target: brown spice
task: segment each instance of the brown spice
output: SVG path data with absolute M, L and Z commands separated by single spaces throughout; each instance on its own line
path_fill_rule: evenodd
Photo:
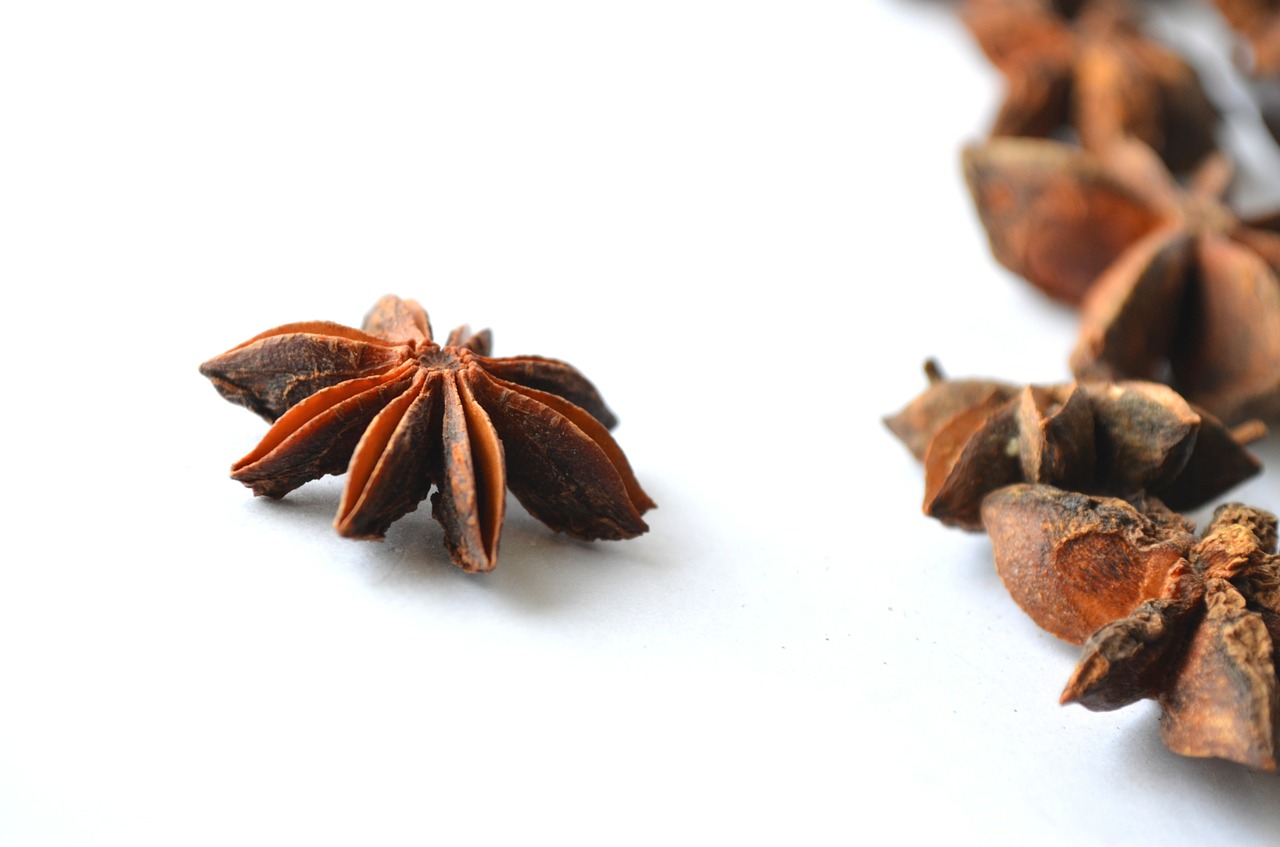
M 1101 151 L 1121 137 L 1133 136 L 1152 146 L 1174 171 L 1183 172 L 1193 167 L 1215 148 L 1214 132 L 1220 116 L 1205 93 L 1194 70 L 1182 58 L 1143 35 L 1133 9 L 1121 0 L 1085 0 L 1067 5 L 1041 0 L 967 0 L 961 11 L 965 22 L 986 54 L 1007 79 L 1006 97 L 991 132 L 995 136 L 1046 137 L 1069 125 L 1074 127 L 1085 147 Z
M 1231 176 L 1224 159 L 1210 159 L 1197 172 L 1189 189 L 1183 191 L 1148 149 L 1135 141 L 1114 145 L 1103 158 L 1053 142 L 1000 139 L 964 152 L 966 177 L 997 260 L 1056 298 L 1082 304 L 1082 332 L 1071 363 L 1076 376 L 1085 379 L 1140 379 L 1167 382 L 1187 398 L 1231 424 L 1253 417 L 1280 421 L 1280 223 L 1274 217 L 1242 222 L 1217 200 Z
M 567 363 L 533 356 L 490 358 L 491 336 L 459 327 L 442 346 L 434 343 L 427 313 L 414 301 L 387 296 L 372 309 L 361 330 L 326 322 L 295 323 L 269 330 L 201 365 L 201 371 L 227 400 L 246 406 L 274 423 L 258 447 L 232 466 L 232 477 L 262 495 L 278 498 L 311 479 L 348 471 L 335 525 L 340 534 L 352 538 L 380 539 L 393 521 L 413 510 L 434 486 L 433 515 L 443 525 L 446 545 L 455 564 L 467 571 L 488 571 L 495 566 L 508 486 L 529 512 L 555 530 L 587 540 L 631 538 L 648 530 L 640 515 L 655 506 L 638 484 L 622 451 L 607 431 L 616 421 L 591 383 Z
M 988 496 L 982 511 L 994 544 L 997 570 L 1012 596 L 1037 624 L 1067 641 L 1084 644 L 1083 654 L 1060 699 L 1097 711 L 1117 709 L 1141 699 L 1156 699 L 1162 707 L 1162 736 L 1167 747 L 1182 755 L 1220 757 L 1268 771 L 1276 770 L 1280 735 L 1280 692 L 1274 646 L 1280 635 L 1280 556 L 1276 555 L 1276 519 L 1272 514 L 1236 504 L 1220 507 L 1200 538 L 1190 535 L 1191 526 L 1152 501 L 1093 498 L 1044 486 L 1011 486 Z
M 1247 47 L 1240 55 L 1240 64 L 1252 73 L 1261 76 L 1280 76 L 1280 5 L 1272 0 L 1213 0 L 1216 6 L 1229 23 L 1243 38 Z
M 1021 482 L 1045 483 L 1080 491 L 1127 496 L 1150 492 L 1180 510 L 1204 504 L 1260 471 L 1260 464 L 1243 447 L 1267 432 L 1258 421 L 1231 431 L 1212 415 L 1187 403 L 1170 388 L 1150 382 L 1090 383 L 1018 387 L 990 380 L 945 380 L 935 362 L 925 366 L 932 385 L 899 413 L 884 419 L 888 427 L 924 462 L 926 483 L 923 511 L 946 524 L 976 531 L 982 530 L 981 506 L 984 496 L 1003 486 Z

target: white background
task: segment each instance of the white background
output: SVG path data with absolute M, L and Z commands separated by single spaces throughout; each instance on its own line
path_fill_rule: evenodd
M 878 421 L 923 388 L 922 360 L 937 355 L 951 374 L 1064 381 L 1075 320 L 993 264 L 959 177 L 958 148 L 983 132 L 1001 85 L 944 3 L 906 0 L 811 2 L 254 3 L 9 3 L 0 16 L 0 262 L 6 330 L 4 545 L 0 558 L 0 844 L 24 845 L 559 843 L 833 843 L 979 839 L 988 843 L 1273 843 L 1280 826 L 1280 777 L 1167 753 L 1150 703 L 1103 715 L 1056 705 L 1078 651 L 1038 631 L 1008 599 L 993 571 L 986 538 L 944 529 L 920 516 L 921 470 Z M 615 433 L 656 502 L 647 537 L 589 545 L 554 536 L 512 502 L 496 573 L 469 577 L 450 566 L 426 508 L 399 521 L 383 544 L 343 541 L 330 528 L 342 480 L 314 482 L 278 503 L 253 499 L 226 471 L 266 430 L 259 418 L 221 401 L 195 369 L 200 361 L 280 322 L 319 318 L 354 324 L 387 291 L 422 300 L 441 335 L 458 322 L 495 328 L 496 354 L 538 353 L 570 360 L 598 384 L 623 423 Z M 1280 203 L 1280 158 L 1237 98 L 1229 141 L 1254 172 L 1254 207 Z M 1159 25 L 1210 60 L 1227 37 L 1213 15 L 1179 7 Z M 1233 496 L 1280 509 L 1280 451 L 1274 438 L 1257 451 L 1274 469 Z M 1206 71 L 1215 87 L 1230 83 L 1220 60 Z

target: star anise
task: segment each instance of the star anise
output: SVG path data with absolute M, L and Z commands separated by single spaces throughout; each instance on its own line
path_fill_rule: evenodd
M 1236 504 L 1221 506 L 1199 540 L 1190 533 L 1191 526 L 1152 502 L 1087 497 L 1044 486 L 1011 486 L 989 496 L 982 510 L 995 547 L 997 569 L 1014 598 L 1037 624 L 1071 643 L 1084 643 L 1083 654 L 1060 699 L 1097 711 L 1113 710 L 1142 699 L 1156 699 L 1162 707 L 1161 731 L 1166 746 L 1180 755 L 1224 758 L 1264 770 L 1276 770 L 1280 732 L 1280 682 L 1277 678 L 1275 644 L 1280 635 L 1280 556 L 1276 556 L 1276 519 L 1272 514 Z
M 981 507 L 984 496 L 1006 485 L 1023 482 L 1044 483 L 1080 491 L 1127 496 L 1151 493 L 1178 509 L 1190 509 L 1207 502 L 1261 470 L 1258 462 L 1243 446 L 1265 434 L 1265 426 L 1257 421 L 1230 431 L 1212 415 L 1189 404 L 1171 389 L 1151 382 L 1087 383 L 1022 387 L 986 380 L 946 380 L 932 361 L 925 366 L 932 385 L 900 412 L 884 421 L 925 465 L 924 512 L 945 524 L 975 531 L 983 529 Z
M 1176 54 L 1143 35 L 1133 9 L 1119 0 L 1091 0 L 1065 5 L 1043 0 L 966 0 L 962 17 L 981 47 L 1007 80 L 1007 94 L 990 134 L 997 136 L 1046 137 L 1070 124 L 1086 148 L 1102 150 L 1122 136 L 1134 136 L 1152 146 L 1176 172 L 1188 171 L 1216 147 L 1214 133 L 1219 117 L 1191 66 Z
M 349 473 L 334 524 L 340 534 L 352 538 L 380 539 L 393 521 L 411 511 L 435 488 L 432 514 L 443 526 L 446 545 L 455 564 L 466 571 L 488 571 L 495 566 L 508 486 L 530 513 L 555 530 L 586 540 L 631 538 L 648 530 L 641 514 L 654 506 L 635 478 L 624 454 L 607 431 L 616 421 L 592 384 L 567 363 L 533 356 L 490 358 L 490 332 L 472 334 L 465 326 L 452 331 L 444 346 L 434 343 L 427 313 L 414 301 L 387 296 L 371 310 L 360 330 L 324 321 L 289 324 L 267 331 L 200 366 L 225 399 L 244 405 L 274 423 L 260 444 L 232 467 L 232 476 L 258 494 L 278 498 L 304 483 L 327 474 Z
M 1187 398 L 1231 424 L 1251 417 L 1280 420 L 1280 225 L 1275 218 L 1243 222 L 1217 201 L 1231 174 L 1224 160 L 1212 159 L 1198 171 L 1190 189 L 1183 191 L 1145 146 L 1133 141 L 1111 147 L 1105 159 L 1055 142 L 1006 139 L 967 149 L 964 158 L 966 177 L 997 260 L 1056 298 L 1082 303 L 1082 333 L 1071 363 L 1077 377 L 1092 379 L 1144 379 L 1169 383 Z
M 1229 23 L 1247 42 L 1248 50 L 1240 63 L 1251 72 L 1260 76 L 1280 76 L 1280 4 L 1272 0 L 1213 0 L 1216 6 Z

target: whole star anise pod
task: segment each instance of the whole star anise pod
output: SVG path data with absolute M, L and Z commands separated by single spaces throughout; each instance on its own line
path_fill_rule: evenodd
M 1277 678 L 1275 644 L 1280 635 L 1280 556 L 1276 556 L 1276 518 L 1269 513 L 1236 504 L 1221 506 L 1199 539 L 1191 534 L 1191 526 L 1152 501 L 1128 502 L 1069 493 L 1047 486 L 1012 486 L 989 496 L 982 510 L 994 544 L 997 569 L 1014 598 L 1038 625 L 1072 643 L 1084 643 L 1083 653 L 1060 699 L 1097 711 L 1113 710 L 1145 698 L 1157 700 L 1162 707 L 1161 733 L 1166 746 L 1181 755 L 1222 758 L 1274 772 L 1280 732 L 1280 682 Z
M 1183 191 L 1148 149 L 1135 141 L 1114 145 L 1103 158 L 1054 142 L 1005 139 L 966 149 L 964 160 L 966 177 L 997 260 L 1052 296 L 1082 305 L 1082 331 L 1071 365 L 1077 377 L 1088 379 L 1138 379 L 1164 382 L 1231 425 L 1252 417 L 1280 420 L 1280 223 L 1273 217 L 1243 222 L 1217 201 L 1231 174 L 1223 160 L 1213 159 L 1198 171 L 1190 189 Z
M 1210 414 L 1192 406 L 1168 387 L 1150 382 L 1088 383 L 1022 387 L 986 380 L 946 380 L 932 361 L 925 366 L 932 385 L 900 412 L 884 421 L 924 464 L 926 484 L 923 511 L 945 524 L 979 532 L 983 529 L 981 508 L 984 496 L 1004 486 L 1020 482 L 1045 483 L 1079 491 L 1127 496 L 1151 493 L 1178 509 L 1190 509 L 1207 502 L 1261 470 L 1258 462 L 1243 446 L 1265 434 L 1265 427 L 1258 421 L 1231 431 Z
M 491 358 L 489 331 L 472 335 L 465 326 L 452 331 L 444 346 L 434 343 L 427 313 L 414 301 L 387 296 L 374 306 L 360 330 L 324 321 L 289 324 L 267 331 L 200 366 L 223 396 L 275 422 L 257 448 L 232 466 L 232 477 L 261 495 L 279 498 L 309 480 L 346 471 L 348 476 L 334 525 L 340 534 L 352 538 L 380 539 L 393 521 L 411 511 L 435 488 L 432 514 L 443 526 L 446 545 L 455 564 L 466 571 L 488 571 L 495 566 L 508 486 L 530 513 L 555 530 L 586 540 L 630 538 L 648 531 L 641 514 L 654 506 L 635 478 L 625 456 L 607 430 L 616 422 L 593 385 L 568 363 L 532 356 Z
M 991 131 L 992 136 L 1046 137 L 1072 125 L 1086 148 L 1103 150 L 1120 137 L 1133 136 L 1152 146 L 1176 172 L 1188 171 L 1214 149 L 1218 112 L 1205 93 L 1193 68 L 1179 56 L 1143 35 L 1133 9 L 1119 0 L 1087 0 L 1067 5 L 1041 0 L 968 0 L 962 8 L 963 19 L 981 47 L 1007 80 L 1006 97 Z

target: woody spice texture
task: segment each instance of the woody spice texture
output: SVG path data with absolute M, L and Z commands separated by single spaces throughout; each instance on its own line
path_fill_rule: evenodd
M 1200 534 L 1178 511 L 1204 506 L 1262 470 L 1247 448 L 1280 419 L 1280 214 L 1242 217 L 1223 200 L 1236 175 L 1216 141 L 1220 114 L 1187 61 L 1143 33 L 1142 6 L 1117 0 L 962 0 L 957 12 L 1005 80 L 1004 99 L 988 140 L 963 151 L 964 175 L 996 259 L 1048 296 L 1080 311 L 1080 334 L 1070 362 L 1074 383 L 1021 386 L 990 379 L 947 379 L 934 361 L 926 363 L 927 389 L 884 422 L 925 467 L 924 512 L 947 525 L 990 534 L 997 572 L 1013 598 L 1038 625 L 1084 651 L 1060 698 L 1102 712 L 1148 698 L 1159 703 L 1164 744 L 1179 755 L 1220 758 L 1275 772 L 1280 741 L 1280 686 L 1274 650 L 1280 634 L 1280 566 L 1275 516 L 1241 504 L 1224 504 Z M 1262 118 L 1280 139 L 1280 7 L 1270 0 L 1215 0 L 1240 38 L 1236 62 L 1252 79 Z
M 432 490 L 432 514 L 443 526 L 445 545 L 455 566 L 472 573 L 495 568 L 508 488 L 532 515 L 553 529 L 584 540 L 631 538 L 648 531 L 641 514 L 654 507 L 609 431 L 617 422 L 592 383 L 568 363 L 534 356 L 490 358 L 491 334 L 458 327 L 442 345 L 435 342 L 427 314 L 417 302 L 387 295 L 374 306 L 360 329 L 318 320 L 273 328 L 204 363 L 200 369 L 224 398 L 254 411 L 273 424 L 259 445 L 232 466 L 232 477 L 258 494 L 278 499 L 306 482 L 328 474 L 348 474 L 334 526 L 343 537 L 380 539 L 395 520 L 412 511 Z
M 1276 553 L 1276 517 L 1238 504 L 1222 506 L 1199 538 L 1191 534 L 1192 526 L 1152 499 L 1093 498 L 1043 485 L 1016 485 L 996 491 L 983 502 L 983 518 L 992 536 L 997 570 L 1014 599 L 1042 627 L 1067 641 L 1083 644 L 1083 653 L 1060 699 L 1097 711 L 1114 710 L 1145 698 L 1160 702 L 1162 739 L 1170 749 L 1183 755 L 1222 757 L 1264 770 L 1276 770 L 1280 717 L 1275 648 L 1280 632 L 1280 557 Z
M 1265 434 L 1266 428 L 1257 420 L 1231 430 L 1210 414 L 1193 406 L 1168 387 L 1150 382 L 1088 382 L 1051 386 L 1016 386 L 989 380 L 946 380 L 934 362 L 925 366 L 932 385 L 902 411 L 884 421 L 925 465 L 926 490 L 923 512 L 949 525 L 977 531 L 983 528 L 980 511 L 984 497 L 1002 487 L 1021 482 L 1053 484 L 1077 491 L 1125 496 L 1146 491 L 1176 509 L 1200 507 L 1262 469 L 1244 446 Z

